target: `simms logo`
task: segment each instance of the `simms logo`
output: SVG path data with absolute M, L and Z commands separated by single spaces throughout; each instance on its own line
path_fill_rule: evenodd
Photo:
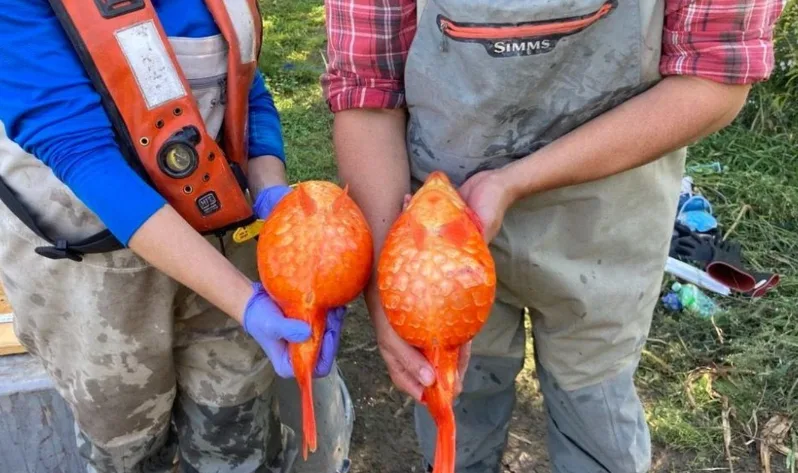
M 489 53 L 494 56 L 520 56 L 531 55 L 549 52 L 553 49 L 557 41 L 550 39 L 541 39 L 525 40 L 507 40 L 494 42 L 490 48 Z
M 448 39 L 458 42 L 480 44 L 484 46 L 488 54 L 494 57 L 508 57 L 527 56 L 547 53 L 554 49 L 561 38 L 577 34 L 589 28 L 609 15 L 618 7 L 618 0 L 606 0 L 598 9 L 585 15 L 557 18 L 548 20 L 517 23 L 479 23 L 457 22 L 445 17 L 441 13 L 437 17 L 437 24 L 442 35 L 441 50 L 446 52 Z

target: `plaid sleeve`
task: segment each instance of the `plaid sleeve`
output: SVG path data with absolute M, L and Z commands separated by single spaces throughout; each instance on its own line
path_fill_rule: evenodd
M 403 78 L 405 60 L 416 29 L 416 0 L 326 0 L 327 46 L 327 66 L 321 82 L 326 101 L 333 112 L 355 108 L 399 108 L 405 105 Z
M 660 69 L 663 75 L 693 75 L 723 83 L 736 84 L 748 84 L 768 79 L 774 65 L 773 37 L 774 27 L 785 5 L 785 0 L 666 0 L 663 47 Z

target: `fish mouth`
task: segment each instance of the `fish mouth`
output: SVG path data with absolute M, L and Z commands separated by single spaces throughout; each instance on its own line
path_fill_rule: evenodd
M 428 174 L 423 185 L 411 198 L 405 211 L 409 211 L 412 208 L 423 207 L 429 209 L 437 209 L 434 213 L 440 213 L 446 208 L 461 210 L 466 207 L 466 203 L 447 175 L 443 171 L 435 170 Z
M 459 195 L 448 176 L 442 171 L 436 170 L 431 173 L 428 176 L 423 187 L 425 189 L 441 191 L 448 195 Z

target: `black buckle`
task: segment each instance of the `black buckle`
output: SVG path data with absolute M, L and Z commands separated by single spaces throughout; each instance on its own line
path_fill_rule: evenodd
M 35 252 L 40 255 L 53 260 L 68 259 L 77 262 L 82 262 L 82 256 L 77 252 L 69 248 L 69 244 L 66 240 L 60 239 L 56 241 L 55 246 L 44 246 L 35 248 Z
M 107 19 L 115 18 L 130 12 L 136 11 L 145 7 L 144 0 L 94 0 L 102 16 Z

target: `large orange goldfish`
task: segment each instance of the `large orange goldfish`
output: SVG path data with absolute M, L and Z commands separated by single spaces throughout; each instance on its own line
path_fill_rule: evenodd
M 423 186 L 412 198 L 389 232 L 378 263 L 378 282 L 382 303 L 388 320 L 399 336 L 420 350 L 433 366 L 436 374 L 436 383 L 425 389 L 422 397 L 437 425 L 437 440 L 433 472 L 438 473 L 453 473 L 455 462 L 455 440 L 456 434 L 453 405 L 460 347 L 470 341 L 486 322 L 495 297 L 496 276 L 494 262 L 482 234 L 482 227 L 477 216 L 471 211 L 445 175 L 440 171 L 430 174 Z
M 261 229 L 257 247 L 258 269 L 263 286 L 287 317 L 301 320 L 311 325 L 312 337 L 305 342 L 293 344 L 289 347 L 292 364 L 302 398 L 303 438 L 303 457 L 307 460 L 308 450 L 315 452 L 317 446 L 316 427 L 312 393 L 312 376 L 318 357 L 329 309 L 345 305 L 357 297 L 367 283 L 373 263 L 373 248 L 371 231 L 360 209 L 344 190 L 332 183 L 321 181 L 307 181 L 299 184 L 276 205 Z

